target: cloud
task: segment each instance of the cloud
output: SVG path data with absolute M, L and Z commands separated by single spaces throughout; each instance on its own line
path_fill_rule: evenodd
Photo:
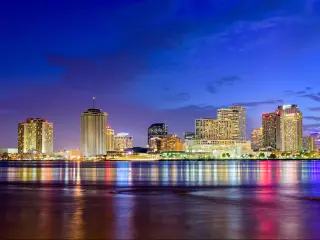
M 285 93 L 289 95 L 295 95 L 299 96 L 302 95 L 306 95 L 307 93 L 308 90 L 312 90 L 311 89 L 310 87 L 306 87 L 306 89 L 307 91 L 303 90 L 297 91 L 290 90 L 286 90 Z
M 320 121 L 320 117 L 312 116 L 304 116 L 304 120 L 305 119 L 311 120 Z
M 283 100 L 266 100 L 268 101 L 263 101 L 251 102 L 235 103 L 235 105 L 239 105 L 249 107 L 256 107 L 262 105 L 277 104 L 282 104 L 283 102 Z
M 306 98 L 308 98 L 317 102 L 320 102 L 320 94 L 304 94 L 306 95 L 302 95 L 301 97 Z
M 233 84 L 241 79 L 240 77 L 236 76 L 226 76 L 228 77 L 223 77 L 215 82 L 207 83 L 206 87 L 206 91 L 209 93 L 213 94 L 217 92 L 221 87 L 225 86 L 229 86 L 233 85 Z
M 303 129 L 306 131 L 319 131 L 320 129 L 320 123 L 316 123 L 312 124 L 305 124 L 303 125 Z
M 311 111 L 316 111 L 314 112 L 319 111 L 320 111 L 320 107 L 313 107 L 308 109 Z
M 166 96 L 163 98 L 166 100 L 176 102 L 185 102 L 189 100 L 190 100 L 191 97 L 189 93 L 184 92 L 180 92 L 180 93 L 172 95 Z

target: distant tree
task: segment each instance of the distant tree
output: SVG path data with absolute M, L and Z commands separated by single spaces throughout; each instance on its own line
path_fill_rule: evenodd
M 226 153 L 226 157 L 229 158 L 230 158 L 230 154 L 228 153 Z
M 9 154 L 6 152 L 4 152 L 1 157 L 2 160 L 9 160 Z
M 268 158 L 271 159 L 276 159 L 276 154 L 275 153 L 271 153 Z
M 265 153 L 261 152 L 259 155 L 259 158 L 265 158 Z
M 249 158 L 253 158 L 253 155 L 251 154 L 248 155 Z
M 222 156 L 222 158 L 225 158 L 226 157 L 226 153 L 223 153 Z

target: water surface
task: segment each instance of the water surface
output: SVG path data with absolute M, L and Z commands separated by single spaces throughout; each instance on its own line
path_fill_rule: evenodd
M 290 239 L 311 239 L 320 238 L 320 202 L 315 198 L 320 197 L 320 161 L 210 161 L 126 162 L 43 162 L 11 161 L 9 162 L 0 162 L 0 239 L 9 238 L 49 239 L 64 238 L 82 239 L 86 238 L 135 239 L 264 239 L 283 238 Z

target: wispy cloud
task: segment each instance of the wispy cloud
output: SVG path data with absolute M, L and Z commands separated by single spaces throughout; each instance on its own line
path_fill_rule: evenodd
M 262 105 L 277 104 L 282 104 L 283 102 L 283 100 L 269 100 L 265 101 L 263 101 L 249 102 L 235 103 L 233 104 L 249 107 L 256 107 Z
M 304 116 L 304 120 L 305 119 L 311 120 L 320 121 L 320 117 L 314 116 Z
M 216 81 L 209 83 L 207 83 L 206 87 L 206 91 L 212 94 L 216 93 L 221 87 L 226 86 L 230 86 L 237 82 L 241 79 L 239 76 L 226 76 L 228 77 L 223 77 L 220 79 Z
M 313 107 L 308 109 L 311 111 L 316 111 L 314 112 L 320 111 L 320 107 Z
M 317 102 L 320 102 L 320 94 L 319 93 L 317 94 L 306 94 L 301 96 L 301 97 L 306 98 L 308 98 Z

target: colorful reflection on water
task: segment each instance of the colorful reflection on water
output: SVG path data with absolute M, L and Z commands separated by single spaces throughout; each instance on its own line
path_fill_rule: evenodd
M 130 162 L 121 161 L 117 162 L 10 162 L 0 162 L 0 180 L 3 182 L 27 182 L 50 183 L 81 184 L 81 183 L 92 184 L 103 184 L 113 186 L 135 186 L 140 185 L 163 186 L 206 186 L 229 185 L 233 186 L 242 185 L 252 185 L 267 186 L 278 184 L 315 183 L 320 182 L 320 161 L 218 161 L 194 162 L 190 161 L 186 162 L 182 161 L 154 162 Z
M 0 219 L 0 239 L 12 238 L 47 239 L 69 238 L 74 239 L 202 239 L 313 239 L 319 237 L 320 221 L 319 222 L 320 201 L 310 200 L 310 197 L 320 197 L 320 161 L 207 161 L 201 162 L 175 161 L 170 162 L 15 162 L 0 162 L 0 211 L 3 215 Z M 112 194 L 112 189 L 118 189 L 120 194 Z M 188 189 L 184 192 L 172 191 L 175 189 Z M 89 186 L 107 186 L 104 188 L 93 188 Z M 149 189 L 146 193 L 140 189 Z

